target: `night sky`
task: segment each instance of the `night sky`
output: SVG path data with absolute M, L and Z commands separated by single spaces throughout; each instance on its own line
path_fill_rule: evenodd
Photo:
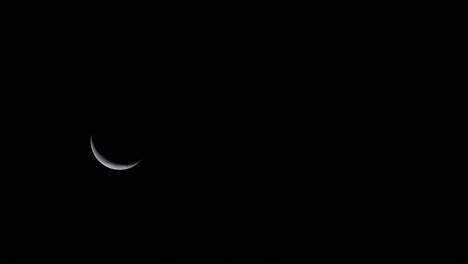
M 259 258 L 293 258 L 366 256 L 370 247 L 377 256 L 384 256 L 395 239 L 402 245 L 419 242 L 426 229 L 416 221 L 414 207 L 406 205 L 414 200 L 414 191 L 420 182 L 410 180 L 400 172 L 405 165 L 396 164 L 393 153 L 381 154 L 380 147 L 398 149 L 401 142 L 376 143 L 382 136 L 359 129 L 367 126 L 349 112 L 326 103 L 327 94 L 310 107 L 306 95 L 288 95 L 280 89 L 244 90 L 195 85 L 189 80 L 179 83 L 199 87 L 183 91 L 173 88 L 176 92 L 157 92 L 170 81 L 152 81 L 153 88 L 142 89 L 131 85 L 123 85 L 117 78 L 105 90 L 93 79 L 87 80 L 90 89 L 76 88 L 76 93 L 68 90 L 63 101 L 49 101 L 44 105 L 51 110 L 32 112 L 36 123 L 23 132 L 27 149 L 23 153 L 29 161 L 27 174 L 21 174 L 24 184 L 20 201 L 22 205 L 20 254 L 25 257 L 104 258 Z M 122 161 L 142 160 L 137 166 L 125 171 L 114 171 L 104 167 L 92 155 L 89 138 L 93 132 L 97 143 L 109 156 Z M 405 240 L 409 224 L 413 233 L 412 240 Z M 398 254 L 407 254 L 408 250 L 401 245 Z M 339 255 L 332 252 L 337 248 L 341 249 Z M 375 127 L 369 127 L 370 131 L 380 131 Z
M 144 46 L 123 47 L 105 36 L 93 36 L 101 41 L 74 39 L 49 53 L 38 47 L 33 50 L 24 49 L 9 69 L 31 75 L 18 74 L 12 85 L 21 95 L 17 116 L 7 128 L 16 136 L 10 143 L 17 144 L 14 182 L 19 186 L 15 194 L 16 226 L 16 256 L 20 258 L 80 258 L 201 259 L 208 258 L 249 259 L 379 258 L 435 255 L 445 233 L 427 221 L 432 211 L 448 207 L 438 203 L 434 186 L 448 186 L 422 172 L 425 167 L 438 176 L 443 170 L 441 161 L 429 162 L 429 154 L 436 146 L 426 144 L 430 138 L 422 128 L 432 119 L 421 114 L 415 104 L 421 102 L 419 93 L 384 91 L 393 77 L 347 52 L 325 43 L 305 52 L 283 45 L 284 52 L 280 52 L 261 36 L 252 33 L 249 38 L 258 37 L 257 41 L 226 38 L 204 43 L 202 34 L 178 32 L 179 39 L 161 38 Z M 92 154 L 90 144 L 91 133 L 107 157 L 124 162 L 142 161 L 136 166 L 124 171 L 110 170 L 99 163 Z M 356 64 L 337 64 L 340 60 Z M 445 216 L 454 211 L 446 209 Z M 24 87 L 35 87 L 25 92 Z

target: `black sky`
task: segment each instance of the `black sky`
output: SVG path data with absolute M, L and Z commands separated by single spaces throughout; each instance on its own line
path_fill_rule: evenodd
M 19 107 L 23 109 L 10 128 L 22 146 L 15 155 L 23 162 L 16 167 L 15 182 L 21 187 L 17 194 L 18 212 L 17 256 L 27 258 L 53 257 L 76 258 L 206 258 L 215 257 L 238 258 L 323 258 L 428 256 L 428 248 L 438 248 L 436 236 L 443 236 L 443 229 L 433 230 L 425 220 L 437 199 L 431 195 L 437 180 L 422 173 L 420 168 L 429 165 L 433 174 L 443 165 L 428 162 L 424 153 L 434 150 L 426 145 L 427 137 L 421 128 L 430 118 L 416 114 L 419 94 L 404 91 L 396 95 L 385 89 L 394 76 L 349 51 L 359 48 L 349 44 L 347 51 L 330 45 L 342 42 L 326 41 L 302 47 L 252 32 L 245 40 L 225 34 L 212 38 L 187 27 L 186 31 L 169 34 L 180 38 L 146 37 L 139 42 L 147 45 L 126 45 L 106 35 L 86 39 L 74 38 L 46 48 L 22 49 L 12 70 L 19 73 L 12 85 L 22 94 L 24 87 L 38 87 L 29 91 Z M 92 154 L 89 140 L 92 133 L 99 133 L 102 138 L 135 148 L 134 158 L 142 157 L 139 165 L 127 171 L 112 171 L 99 164 Z M 111 145 L 111 152 L 120 152 L 119 145 Z

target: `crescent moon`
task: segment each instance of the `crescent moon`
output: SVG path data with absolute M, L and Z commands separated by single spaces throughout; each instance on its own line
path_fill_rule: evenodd
M 91 134 L 90 140 L 91 148 L 94 155 L 99 162 L 106 167 L 110 169 L 117 170 L 126 170 L 131 168 L 137 165 L 141 160 L 134 163 L 128 164 L 120 164 L 112 161 L 106 158 L 98 152 L 94 145 L 92 137 L 92 135 Z

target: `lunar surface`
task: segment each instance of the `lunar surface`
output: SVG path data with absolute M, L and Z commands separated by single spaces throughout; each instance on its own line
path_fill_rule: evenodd
M 110 160 L 102 155 L 96 148 L 93 142 L 93 139 L 91 134 L 90 140 L 91 148 L 94 155 L 99 162 L 106 167 L 113 170 L 126 170 L 131 168 L 137 165 L 141 160 L 133 163 L 127 164 L 118 163 Z

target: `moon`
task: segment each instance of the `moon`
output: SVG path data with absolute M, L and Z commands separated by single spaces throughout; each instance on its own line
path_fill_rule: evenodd
M 110 160 L 105 157 L 100 153 L 98 151 L 95 147 L 94 142 L 93 144 L 92 134 L 90 138 L 91 149 L 95 157 L 101 164 L 110 169 L 115 170 L 126 170 L 131 168 L 137 165 L 141 160 L 138 161 L 134 163 L 128 164 L 122 164 L 114 162 Z

